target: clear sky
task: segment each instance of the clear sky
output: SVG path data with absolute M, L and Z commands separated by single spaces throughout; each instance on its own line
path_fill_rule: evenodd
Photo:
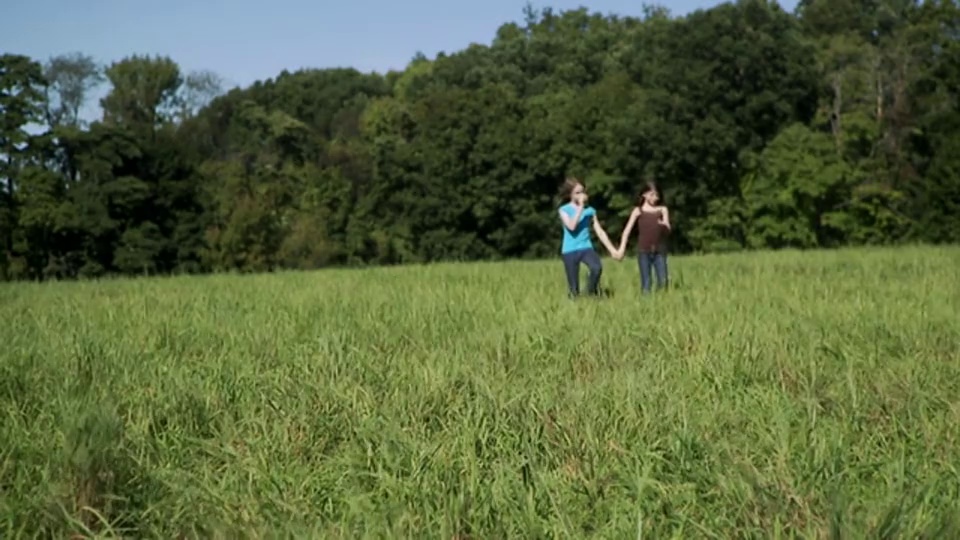
M 171 0 L 4 0 L 0 9 L 0 52 L 20 53 L 44 61 L 54 55 L 76 51 L 92 55 L 97 62 L 108 63 L 134 53 L 168 55 L 186 71 L 209 68 L 223 78 L 227 88 L 237 85 L 246 86 L 256 80 L 276 77 L 283 69 L 353 67 L 363 71 L 401 70 L 419 50 L 432 59 L 440 51 L 451 53 L 474 43 L 489 44 L 500 24 L 522 20 L 525 0 Z M 534 8 L 549 6 L 556 11 L 583 7 L 606 14 L 640 16 L 642 0 L 556 0 L 531 2 Z M 665 6 L 676 16 L 718 4 L 718 0 L 650 0 Z M 780 5 L 792 12 L 797 0 L 780 0 Z

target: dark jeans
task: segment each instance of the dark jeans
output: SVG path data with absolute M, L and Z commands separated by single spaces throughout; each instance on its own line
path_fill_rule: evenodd
M 668 285 L 668 273 L 666 257 L 666 253 L 651 253 L 641 252 L 638 258 L 638 264 L 640 272 L 641 289 L 642 293 L 649 293 L 651 289 L 651 269 L 656 272 L 657 284 L 657 289 L 665 289 Z
M 598 253 L 593 249 L 585 249 L 563 254 L 562 257 L 568 282 L 569 294 L 572 296 L 578 296 L 580 292 L 579 279 L 579 266 L 582 262 L 587 265 L 589 271 L 587 288 L 588 294 L 594 295 L 598 294 L 599 281 L 602 273 L 602 265 Z

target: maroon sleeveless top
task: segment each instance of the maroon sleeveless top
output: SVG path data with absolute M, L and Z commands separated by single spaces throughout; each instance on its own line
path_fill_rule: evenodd
M 660 224 L 661 215 L 661 211 L 645 212 L 641 210 L 637 221 L 638 247 L 639 252 L 644 253 L 648 253 L 665 252 L 665 246 L 663 241 L 666 235 L 665 227 Z

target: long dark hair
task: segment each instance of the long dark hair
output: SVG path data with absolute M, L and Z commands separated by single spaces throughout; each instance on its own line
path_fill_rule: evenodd
M 645 182 L 645 186 L 640 192 L 637 197 L 637 206 L 642 207 L 645 201 L 645 194 L 650 191 L 653 191 L 657 196 L 659 205 L 664 205 L 662 194 L 656 184 L 653 180 L 649 180 Z

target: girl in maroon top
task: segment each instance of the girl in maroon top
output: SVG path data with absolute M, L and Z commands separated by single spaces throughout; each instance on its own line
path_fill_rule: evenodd
M 649 182 L 639 198 L 638 204 L 634 208 L 622 233 L 617 255 L 621 259 L 624 255 L 628 237 L 636 224 L 638 232 L 638 260 L 642 293 L 649 293 L 651 289 L 651 269 L 656 273 L 657 289 L 667 288 L 668 282 L 667 257 L 665 240 L 671 229 L 668 207 L 659 204 L 660 200 L 659 192 L 654 182 Z

